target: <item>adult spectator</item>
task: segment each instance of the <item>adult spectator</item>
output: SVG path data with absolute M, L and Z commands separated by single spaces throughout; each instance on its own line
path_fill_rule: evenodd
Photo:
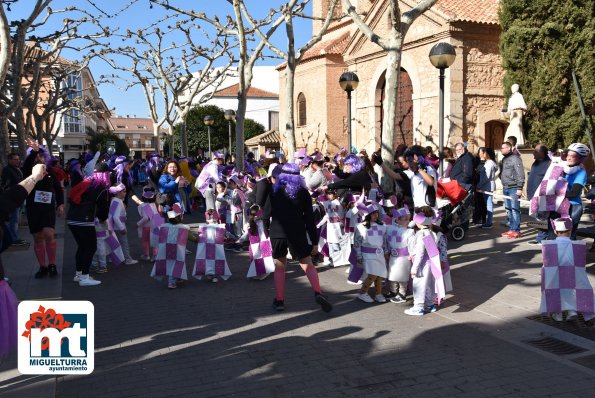
M 512 147 L 512 153 L 518 156 L 520 156 L 520 153 L 517 148 L 517 138 L 514 136 L 508 136 L 506 139 L 507 142 L 511 143 Z
M 442 156 L 443 174 L 440 178 L 450 178 L 450 173 L 451 175 L 452 168 L 455 162 L 454 156 L 452 151 L 451 148 L 445 147 L 443 149 Z
M 435 188 L 434 185 L 436 181 L 436 172 L 430 165 L 425 162 L 423 150 L 421 146 L 415 145 L 406 150 L 401 164 L 408 167 L 403 171 L 410 180 L 411 193 L 414 207 L 416 208 L 426 206 L 435 206 L 436 200 Z M 398 174 L 394 172 L 383 163 L 381 158 L 376 159 L 381 162 L 383 171 L 393 179 L 397 179 Z
M 493 227 L 493 193 L 496 186 L 495 182 L 497 167 L 497 165 L 494 160 L 495 156 L 495 151 L 491 148 L 481 147 L 478 152 L 480 158 L 479 181 L 477 185 L 477 189 L 482 191 L 485 193 L 477 193 L 477 196 L 483 200 L 485 204 L 485 217 L 480 228 L 489 229 Z
M 26 204 L 27 217 L 29 229 L 34 239 L 34 250 L 40 266 L 34 278 L 39 279 L 48 276 L 54 278 L 58 276 L 56 264 L 56 249 L 55 230 L 56 216 L 64 215 L 64 196 L 62 187 L 55 175 L 47 166 L 51 162 L 51 157 L 47 149 L 40 147 L 36 141 L 28 140 L 30 151 L 23 165 L 23 177 L 30 177 L 35 164 L 46 164 L 46 174 L 44 178 L 38 181 L 32 193 L 27 197 Z
M 18 302 L 16 296 L 8 284 L 6 278 L 1 256 L 0 254 L 0 312 L 3 316 L 0 325 L 0 358 L 2 358 L 15 348 L 17 344 L 17 310 Z M 39 164 L 33 167 L 31 175 L 9 188 L 5 189 L 0 185 L 0 222 L 5 222 L 12 212 L 21 207 L 27 196 L 34 188 L 38 182 L 44 178 L 45 172 L 45 165 Z M 0 227 L 0 243 L 4 241 L 4 229 Z M 1 247 L 0 252 L 6 247 Z
M 284 164 L 270 195 L 270 201 L 272 209 L 270 231 L 270 235 L 275 265 L 274 279 L 276 291 L 276 296 L 273 302 L 273 308 L 278 311 L 284 310 L 285 269 L 287 262 L 287 254 L 289 249 L 293 258 L 298 260 L 301 267 L 307 276 L 315 296 L 315 300 L 325 312 L 332 311 L 332 306 L 326 297 L 321 294 L 318 275 L 311 256 L 317 254 L 318 236 L 314 220 L 311 197 L 306 188 L 304 180 L 299 171 L 299 166 L 295 164 Z
M 189 183 L 181 174 L 179 164 L 175 161 L 172 160 L 167 163 L 159 180 L 159 192 L 162 199 L 160 204 L 171 206 L 176 202 L 184 206 L 184 205 L 179 192 L 179 187 L 184 187 Z
M 474 162 L 473 156 L 465 147 L 463 143 L 457 143 L 455 146 L 455 152 L 457 157 L 450 173 L 450 178 L 457 181 L 462 186 L 466 189 L 468 189 L 473 185 Z
M 534 149 L 533 153 L 534 161 L 528 174 L 527 183 L 527 197 L 529 200 L 534 196 L 540 185 L 547 171 L 551 164 L 551 160 L 548 155 L 549 151 L 548 147 L 542 144 L 537 144 Z M 539 230 L 536 235 L 535 239 L 528 242 L 531 245 L 540 245 L 543 240 L 547 239 L 548 233 L 543 230 Z
M 514 146 L 509 142 L 504 142 L 501 146 L 501 152 L 503 156 L 500 167 L 501 172 L 500 177 L 503 187 L 503 193 L 505 197 L 505 208 L 507 213 L 509 224 L 509 230 L 501 235 L 513 239 L 521 237 L 520 226 L 521 219 L 519 198 L 521 197 L 523 188 L 525 181 L 523 165 L 521 158 L 512 152 Z
M 8 165 L 3 169 L 1 179 L 1 185 L 4 190 L 8 190 L 20 184 L 23 180 L 23 174 L 20 168 L 20 159 L 19 154 L 13 152 L 8 155 Z M 11 211 L 8 217 L 7 228 L 12 242 L 12 246 L 23 246 L 29 243 L 19 238 L 18 233 L 18 229 L 22 207 L 22 205 Z
M 373 153 L 372 158 L 375 164 L 379 165 L 386 174 L 395 181 L 394 191 L 400 207 L 406 204 L 409 208 L 413 208 L 412 190 L 411 182 L 408 175 L 405 171 L 409 169 L 409 165 L 403 153 L 396 151 L 395 156 L 394 168 L 392 169 L 385 165 L 380 155 L 380 149 L 377 152 Z
M 71 190 L 68 196 L 69 202 L 69 208 L 66 219 L 67 224 L 72 233 L 77 244 L 77 248 L 75 256 L 76 271 L 73 281 L 78 282 L 79 286 L 92 286 L 102 283 L 89 276 L 89 271 L 93 257 L 97 249 L 97 240 L 95 226 L 95 217 L 101 223 L 106 223 L 109 213 L 109 200 L 108 189 L 110 185 L 110 174 L 109 167 L 104 163 L 96 164 L 96 170 L 92 176 L 85 179 Z
M 307 188 L 311 191 L 315 191 L 321 187 L 325 186 L 328 182 L 326 177 L 323 171 L 324 161 L 324 156 L 319 152 L 314 156 L 309 168 L 311 172 L 309 175 L 309 178 L 306 178 L 306 182 Z
M 425 147 L 426 151 L 426 155 L 425 158 L 430 165 L 436 170 L 440 167 L 439 166 L 440 161 L 439 157 L 434 154 L 434 150 L 433 150 L 432 146 L 427 146 Z
M 334 172 L 341 180 L 328 184 L 326 188 L 337 190 L 337 196 L 342 197 L 349 191 L 361 194 L 362 190 L 366 193 L 370 190 L 372 181 L 371 177 L 364 167 L 364 161 L 360 158 L 353 154 L 351 154 L 345 157 L 343 171 L 335 167 Z

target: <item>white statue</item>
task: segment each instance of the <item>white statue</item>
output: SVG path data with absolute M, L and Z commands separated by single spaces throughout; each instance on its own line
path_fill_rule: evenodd
M 524 112 L 528 109 L 522 94 L 519 91 L 519 85 L 514 83 L 511 87 L 512 93 L 508 102 L 508 113 L 510 116 L 510 123 L 506 131 L 505 137 L 513 136 L 517 138 L 517 147 L 523 147 L 525 143 L 523 132 L 522 120 Z

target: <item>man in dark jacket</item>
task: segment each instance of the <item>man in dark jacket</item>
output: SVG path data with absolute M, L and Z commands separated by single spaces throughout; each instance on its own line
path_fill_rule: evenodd
M 2 170 L 1 184 L 4 189 L 9 189 L 19 184 L 23 179 L 23 174 L 19 167 L 20 163 L 20 159 L 19 154 L 13 152 L 8 155 L 8 165 Z M 22 208 L 22 205 L 11 212 L 8 219 L 8 230 L 11 235 L 12 241 L 12 246 L 23 246 L 29 243 L 19 238 L 18 233 L 19 220 Z
M 534 158 L 534 161 L 529 172 L 527 182 L 527 198 L 530 200 L 538 189 L 551 163 L 551 160 L 548 155 L 549 149 L 544 144 L 539 144 L 535 146 L 533 154 Z M 534 240 L 527 242 L 531 245 L 540 245 L 542 240 L 547 239 L 547 231 L 542 230 L 538 230 L 537 234 Z
M 471 186 L 473 182 L 474 160 L 472 155 L 468 152 L 463 143 L 457 143 L 455 146 L 455 150 L 457 158 L 453 166 L 450 174 L 450 178 L 457 181 L 462 186 L 467 189 Z
M 520 203 L 519 198 L 521 197 L 523 188 L 525 182 L 523 165 L 521 158 L 512 152 L 512 144 L 508 142 L 504 142 L 501 146 L 501 151 L 503 158 L 499 169 L 501 170 L 500 178 L 503 186 L 503 193 L 505 197 L 505 207 L 507 212 L 509 223 L 509 230 L 501 235 L 512 239 L 521 237 L 520 228 L 521 217 L 520 212 Z

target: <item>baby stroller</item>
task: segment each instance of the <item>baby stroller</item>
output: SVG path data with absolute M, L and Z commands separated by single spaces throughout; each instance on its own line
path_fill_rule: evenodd
M 443 180 L 438 182 L 437 197 L 437 206 L 442 212 L 442 222 L 441 226 L 445 231 L 449 232 L 451 238 L 456 241 L 460 241 L 464 239 L 467 230 L 469 226 L 469 221 L 473 215 L 474 205 L 473 187 L 469 186 L 467 189 L 454 180 Z

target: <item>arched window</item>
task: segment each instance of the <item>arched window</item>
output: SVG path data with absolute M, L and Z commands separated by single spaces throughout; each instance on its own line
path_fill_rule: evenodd
M 297 100 L 298 122 L 298 126 L 305 126 L 307 123 L 306 103 L 306 99 L 303 93 L 299 93 Z

